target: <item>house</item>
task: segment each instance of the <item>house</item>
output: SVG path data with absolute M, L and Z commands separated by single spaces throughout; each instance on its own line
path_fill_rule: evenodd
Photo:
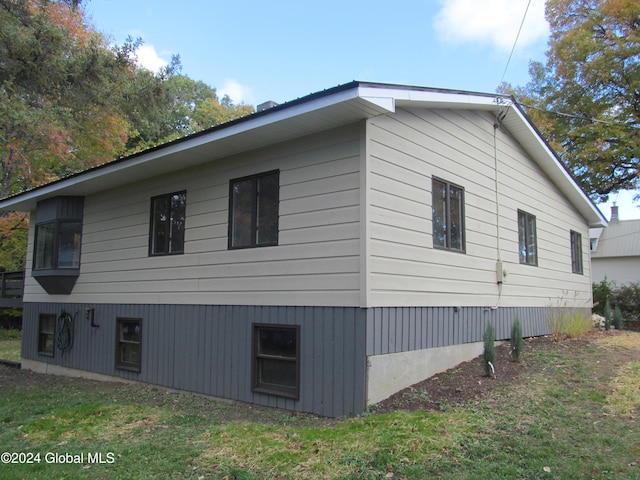
M 605 279 L 614 282 L 618 285 L 633 283 L 640 283 L 640 220 L 620 220 L 618 212 L 618 206 L 614 205 L 611 209 L 611 218 L 607 228 L 591 229 L 591 257 L 594 282 L 598 283 Z
M 24 298 L 23 367 L 43 372 L 133 380 L 252 403 L 331 416 L 354 415 L 401 389 L 481 353 L 484 327 L 492 322 L 500 339 L 508 338 L 513 320 L 519 316 L 526 337 L 549 333 L 548 317 L 563 308 L 589 311 L 592 304 L 588 229 L 606 226 L 606 219 L 572 179 L 518 105 L 509 96 L 361 82 L 352 82 L 295 100 L 128 157 L 65 178 L 0 201 L 0 209 L 32 212 Z

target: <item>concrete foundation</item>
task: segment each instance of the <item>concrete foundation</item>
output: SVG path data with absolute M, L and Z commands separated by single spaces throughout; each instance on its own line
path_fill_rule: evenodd
M 436 374 L 447 370 L 463 362 L 469 361 L 483 353 L 483 342 L 471 343 L 382 355 L 368 356 L 367 361 L 367 405 L 375 404 L 387 398 L 396 392 L 428 378 Z

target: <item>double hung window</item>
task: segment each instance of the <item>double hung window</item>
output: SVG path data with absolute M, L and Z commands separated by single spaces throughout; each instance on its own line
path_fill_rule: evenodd
M 182 191 L 158 196 L 151 199 L 151 222 L 149 248 L 149 256 L 160 255 L 180 254 L 184 253 L 185 216 L 186 214 L 186 192 Z
M 537 266 L 538 263 L 537 248 L 536 217 L 525 212 L 518 210 L 518 225 L 519 247 L 519 260 L 521 264 L 525 264 Z
M 298 326 L 291 326 L 256 324 L 253 327 L 253 363 L 252 374 L 254 391 L 278 395 L 297 399 L 299 395 L 300 375 L 300 330 Z
M 570 231 L 571 258 L 572 264 L 572 273 L 583 274 L 582 249 L 582 235 L 579 233 L 574 231 Z
M 140 372 L 141 366 L 141 319 L 137 318 L 116 318 L 116 341 L 115 364 L 116 368 L 133 371 Z
M 464 189 L 446 181 L 434 178 L 432 181 L 432 203 L 433 225 L 433 247 L 461 252 L 465 252 L 464 197 Z
M 38 325 L 38 353 L 45 355 L 52 356 L 54 355 L 55 341 L 55 336 L 56 318 L 55 314 L 40 314 Z
M 278 245 L 279 191 L 279 171 L 273 171 L 232 180 L 230 184 L 229 229 L 229 238 L 228 245 L 230 249 L 241 248 L 246 248 Z

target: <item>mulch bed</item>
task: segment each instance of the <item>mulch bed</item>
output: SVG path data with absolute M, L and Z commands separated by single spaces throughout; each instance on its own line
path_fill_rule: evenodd
M 513 361 L 509 354 L 510 347 L 509 342 L 496 346 L 495 376 L 490 378 L 485 376 L 481 356 L 463 363 L 451 369 L 429 378 L 412 386 L 400 391 L 376 405 L 375 412 L 384 413 L 399 410 L 439 410 L 447 406 L 466 405 L 470 402 L 480 401 L 488 395 L 492 390 L 511 383 L 521 375 L 534 373 L 542 367 L 533 361 L 527 359 L 527 352 L 547 348 L 554 348 L 557 344 L 551 336 L 525 339 L 525 348 L 520 362 Z

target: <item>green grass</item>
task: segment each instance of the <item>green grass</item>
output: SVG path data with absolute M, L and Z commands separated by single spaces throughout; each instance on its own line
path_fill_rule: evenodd
M 0 329 L 0 359 L 19 362 L 21 358 L 21 331 L 16 329 Z
M 0 479 L 227 479 L 371 479 L 390 478 L 425 479 L 511 479 L 640 478 L 640 428 L 635 424 L 640 405 L 640 333 L 627 347 L 607 345 L 593 340 L 565 341 L 527 352 L 528 373 L 482 402 L 462 408 L 452 407 L 436 412 L 421 411 L 380 414 L 370 413 L 358 418 L 334 420 L 247 405 L 212 400 L 205 397 L 136 385 L 103 383 L 57 377 L 38 377 L 11 369 L 0 370 L 0 443 L 3 451 L 40 454 L 40 462 L 28 465 L 0 464 Z M 85 455 L 82 464 L 46 463 L 55 454 Z M 23 374 L 23 384 L 4 383 L 4 375 Z M 88 463 L 87 454 L 102 453 L 105 463 Z

